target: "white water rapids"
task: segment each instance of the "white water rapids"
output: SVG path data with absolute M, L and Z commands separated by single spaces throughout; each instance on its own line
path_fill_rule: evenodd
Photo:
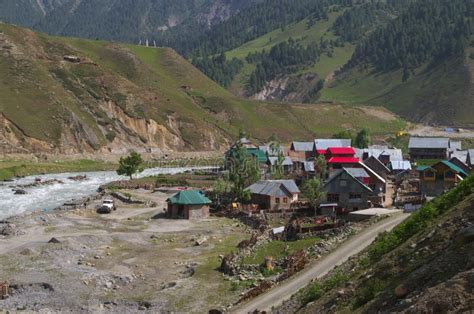
M 58 207 L 71 200 L 91 196 L 96 192 L 99 186 L 113 181 L 127 179 L 127 177 L 120 176 L 112 171 L 103 171 L 99 172 L 65 173 L 31 176 L 14 180 L 11 182 L 0 182 L 0 220 L 29 211 L 44 210 L 50 210 Z M 197 168 L 153 168 L 145 170 L 137 176 L 142 177 L 161 174 L 173 174 L 180 173 Z M 58 183 L 27 188 L 18 187 L 18 185 L 24 185 L 34 183 L 35 178 L 41 178 L 42 181 L 56 179 L 64 182 L 64 184 Z M 67 178 L 76 176 L 78 175 L 87 175 L 87 180 L 78 182 Z M 14 195 L 14 189 L 22 189 L 26 191 L 27 195 Z

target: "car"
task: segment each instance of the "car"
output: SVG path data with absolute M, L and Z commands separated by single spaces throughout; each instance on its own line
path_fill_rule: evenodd
M 102 203 L 97 212 L 101 214 L 108 214 L 116 210 L 116 207 L 113 199 L 104 199 Z

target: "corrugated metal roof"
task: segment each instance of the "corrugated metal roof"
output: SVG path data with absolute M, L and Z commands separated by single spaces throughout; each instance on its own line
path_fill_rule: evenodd
M 411 164 L 409 161 L 391 161 L 391 166 L 392 170 L 410 170 L 412 169 Z
M 461 150 L 459 151 L 454 151 L 451 155 L 452 158 L 456 158 L 460 160 L 461 162 L 466 163 L 467 161 L 468 154 L 468 150 Z
M 333 157 L 326 161 L 330 164 L 341 163 L 349 163 L 347 164 L 354 163 L 359 163 L 360 160 L 358 158 L 352 157 Z
M 171 204 L 186 205 L 202 205 L 211 204 L 211 201 L 200 192 L 195 190 L 187 190 L 185 191 L 180 191 L 170 198 L 168 200 Z
M 367 190 L 371 192 L 373 192 L 373 190 L 371 189 L 365 184 L 361 181 L 355 177 L 350 173 L 347 170 L 347 168 L 343 168 L 338 170 L 326 181 L 325 186 L 328 186 L 330 182 L 331 182 L 341 175 L 341 174 L 346 173 L 356 181 L 354 182 L 356 182 L 362 186 Z
M 346 154 L 355 155 L 355 150 L 351 147 L 329 147 L 328 149 L 329 153 L 334 154 Z
M 315 167 L 314 162 L 310 161 L 305 161 L 304 164 L 304 171 L 307 172 L 313 172 L 315 171 Z
M 387 149 L 383 151 L 381 155 L 388 155 L 391 162 L 394 161 L 403 161 L 403 154 L 401 149 Z
M 454 151 L 458 150 L 462 150 L 462 142 L 460 141 L 450 141 L 450 148 Z
M 344 168 L 346 171 L 354 177 L 359 178 L 368 178 L 369 176 L 369 174 L 364 170 L 366 169 L 360 168 L 354 168 L 350 167 L 352 168 Z
M 260 181 L 250 186 L 245 190 L 247 190 L 254 194 L 273 196 L 290 196 L 294 193 L 300 193 L 300 191 L 296 184 L 293 180 L 267 180 L 265 181 Z
M 444 160 L 440 162 L 447 166 L 451 169 L 467 177 L 468 175 L 465 171 L 453 163 L 449 161 L 445 160 Z
M 282 165 L 285 166 L 292 166 L 293 164 L 293 162 L 291 158 L 287 156 L 285 156 Z M 278 159 L 278 157 L 270 156 L 272 157 L 268 157 L 268 159 L 271 165 L 274 166 L 276 163 Z
M 298 142 L 294 141 L 293 143 L 292 141 L 292 148 L 296 151 L 300 152 L 304 151 L 305 152 L 314 150 L 313 149 L 313 142 Z
M 429 138 L 415 137 L 411 137 L 409 141 L 409 148 L 449 148 L 449 138 Z
M 314 139 L 314 144 L 317 150 L 326 150 L 330 147 L 351 147 L 351 139 L 316 139 L 315 141 Z
M 468 160 L 466 161 L 470 162 L 471 165 L 474 165 L 474 149 L 469 149 L 468 152 Z

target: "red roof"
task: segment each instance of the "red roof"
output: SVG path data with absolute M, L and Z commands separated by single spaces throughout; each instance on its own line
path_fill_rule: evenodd
M 335 155 L 340 154 L 355 155 L 355 150 L 351 147 L 329 147 L 328 149 L 329 153 Z
M 322 149 L 317 149 L 317 153 L 321 155 L 324 155 L 326 152 L 326 150 Z
M 328 160 L 328 163 L 333 163 L 331 164 L 340 163 L 346 164 L 355 163 L 359 163 L 359 159 L 354 157 L 333 157 Z

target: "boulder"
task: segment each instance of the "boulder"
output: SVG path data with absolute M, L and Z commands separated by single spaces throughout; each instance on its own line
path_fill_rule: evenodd
M 29 194 L 24 190 L 20 189 L 16 189 L 15 191 L 14 189 L 14 195 L 24 195 Z
M 49 243 L 58 244 L 62 242 L 58 240 L 58 239 L 54 237 L 52 238 L 47 242 Z
M 408 289 L 404 284 L 400 284 L 395 288 L 394 293 L 397 298 L 401 298 L 405 297 L 409 293 Z

